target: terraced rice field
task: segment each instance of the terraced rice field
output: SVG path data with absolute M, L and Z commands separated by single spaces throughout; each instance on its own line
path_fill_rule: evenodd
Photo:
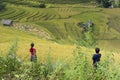
M 44 39 L 40 39 L 40 38 L 34 35 L 33 35 L 30 33 L 23 31 L 12 28 L 6 28 L 8 27 L 4 28 L 3 26 L 0 26 L 0 30 L 1 34 L 0 37 L 3 39 L 0 39 L 0 52 L 2 56 L 5 56 L 8 52 L 15 39 L 17 39 L 17 49 L 16 53 L 18 57 L 22 59 L 22 60 L 29 61 L 30 51 L 29 53 L 30 43 L 33 42 L 35 43 L 35 48 L 37 49 L 37 53 L 38 59 L 44 62 L 46 58 L 48 53 L 50 54 L 53 59 L 53 61 L 61 59 L 62 60 L 66 58 L 70 58 L 70 56 L 72 57 L 73 50 L 75 49 L 75 46 L 67 45 L 62 45 L 52 41 L 48 41 Z
M 100 79 L 108 79 L 114 80 L 114 77 L 116 77 L 116 80 L 119 80 L 119 55 L 120 49 L 119 51 L 120 43 L 120 32 L 119 28 L 120 28 L 119 24 L 120 20 L 120 15 L 118 14 L 120 11 L 119 9 L 107 9 L 92 7 L 84 6 L 84 7 L 79 4 L 69 5 L 71 4 L 50 4 L 53 5 L 52 6 L 45 8 L 36 8 L 32 6 L 38 4 L 36 0 L 22 0 L 14 3 L 14 1 L 8 0 L 6 10 L 0 12 L 0 21 L 3 19 L 10 19 L 14 21 L 13 25 L 12 27 L 8 27 L 0 25 L 0 52 L 1 56 L 0 56 L 2 67 L 0 67 L 0 75 L 3 74 L 2 78 L 0 76 L 0 79 L 15 79 L 13 80 L 20 79 L 31 79 L 29 80 L 36 79 L 46 79 L 55 80 L 60 78 L 62 80 L 65 78 L 65 80 L 74 80 L 78 79 L 81 80 L 95 79 L 93 80 Z M 94 50 L 95 47 L 99 47 L 101 51 L 100 52 L 102 55 L 99 67 L 98 68 L 96 74 L 93 74 L 94 72 L 92 65 L 92 61 L 91 57 L 95 51 Z M 35 68 L 30 62 L 30 53 L 29 51 L 31 42 L 34 42 L 37 53 L 36 52 L 37 56 L 38 62 L 45 64 L 45 65 L 40 64 L 40 65 L 35 63 Z M 90 31 L 86 32 L 89 35 L 85 35 L 84 29 L 80 26 L 78 26 L 78 23 L 83 22 L 87 22 L 90 21 L 94 22 L 94 26 Z M 9 53 L 12 53 L 17 55 L 17 57 L 21 59 L 23 63 L 22 68 L 15 64 L 14 55 L 10 55 L 6 58 L 5 56 Z M 80 44 L 84 44 L 88 43 L 92 40 L 96 42 L 96 40 L 98 44 L 94 46 L 90 45 L 86 46 L 78 45 Z M 12 44 L 17 41 L 17 45 L 13 46 Z M 56 64 L 59 67 L 54 67 L 54 61 Z M 12 65 L 9 65 L 11 60 L 13 60 Z M 51 61 L 49 61 L 48 56 L 51 57 Z M 72 0 L 65 0 L 64 2 L 68 1 L 68 2 Z M 95 40 L 94 40 L 90 38 L 95 37 Z M 76 40 L 81 40 L 80 43 L 78 43 L 80 42 Z M 62 61 L 64 63 L 59 63 L 59 61 L 61 62 Z M 16 50 L 12 50 L 13 47 Z M 62 0 L 58 0 L 58 2 L 60 1 Z M 76 2 L 79 0 L 75 0 Z M 9 57 L 11 58 L 9 61 Z M 20 68 L 20 70 L 16 68 Z M 46 78 L 46 74 L 47 72 L 47 76 Z M 84 71 L 87 70 L 87 72 Z M 30 4 L 33 3 L 35 4 Z M 84 37 L 85 39 L 82 38 Z M 16 66 L 18 67 L 13 67 Z M 50 74 L 49 72 L 50 69 Z
M 46 9 L 39 8 L 41 9 L 37 8 L 32 8 L 24 6 L 8 5 L 7 8 L 7 10 L 2 12 L 0 15 L 0 19 L 11 19 L 15 21 L 29 22 L 36 21 L 43 21 L 57 19 L 69 19 L 71 16 L 79 14 L 81 11 L 82 10 L 83 12 L 83 9 L 79 10 L 76 8 L 44 8 Z
M 119 14 L 114 13 L 111 11 L 115 11 L 120 12 L 119 9 L 104 9 L 92 7 L 83 7 L 85 8 L 78 6 L 80 5 L 61 5 L 63 6 L 58 5 L 58 7 L 55 5 L 51 5 L 55 7 L 51 8 L 37 8 L 25 6 L 12 4 L 8 4 L 6 10 L 1 13 L 0 14 L 0 20 L 5 19 L 9 19 L 13 20 L 15 24 L 19 24 L 21 23 L 22 25 L 21 27 L 22 27 L 26 26 L 24 25 L 22 23 L 26 24 L 30 24 L 26 27 L 29 28 L 29 26 L 31 26 L 38 30 L 43 31 L 44 30 L 47 34 L 51 35 L 53 40 L 71 40 L 73 41 L 77 39 L 82 38 L 83 34 L 82 33 L 83 29 L 79 26 L 77 26 L 77 23 L 80 22 L 86 22 L 90 20 L 92 20 L 95 24 L 94 31 L 95 29 L 94 33 L 96 33 L 100 36 L 96 37 L 101 40 L 116 39 L 120 39 L 119 34 L 120 36 L 119 30 L 117 26 L 120 24 L 115 22 L 117 22 L 119 18 Z M 32 32 L 37 32 L 36 35 L 38 32 L 37 30 Z M 14 25 L 17 27 L 20 25 Z M 109 25 L 107 24 L 110 23 Z M 41 37 L 43 37 L 42 35 Z M 36 27 L 38 28 L 35 28 Z

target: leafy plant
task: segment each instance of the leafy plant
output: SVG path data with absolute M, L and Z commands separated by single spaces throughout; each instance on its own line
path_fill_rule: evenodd
M 2 66 L 1 67 L 2 69 L 0 70 L 4 70 L 3 76 L 8 76 L 10 78 L 11 78 L 15 75 L 14 72 L 18 70 L 18 72 L 21 65 L 21 62 L 19 58 L 16 56 L 17 44 L 17 39 L 16 39 L 10 48 L 7 55 L 5 59 L 1 59 L 3 58 L 0 59 L 4 62 L 1 63 Z M 3 78 L 4 78 L 5 77 L 3 77 Z
M 5 7 L 6 5 L 1 3 L 0 1 L 1 5 L 0 3 L 0 11 L 4 9 L 5 9 Z
M 90 27 L 88 24 L 88 28 L 86 32 L 85 30 L 83 33 L 83 39 L 79 39 L 77 40 L 77 44 L 82 45 L 80 46 L 90 47 L 95 46 L 97 42 L 96 37 L 95 39 L 96 35 L 92 33 L 95 31 L 93 31 L 93 27 Z
M 43 3 L 42 2 L 39 6 L 39 8 L 45 8 L 47 6 Z

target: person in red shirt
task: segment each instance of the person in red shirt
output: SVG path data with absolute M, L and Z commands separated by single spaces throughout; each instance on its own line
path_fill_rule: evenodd
M 30 50 L 31 56 L 30 61 L 36 61 L 37 57 L 36 56 L 36 49 L 34 47 L 34 43 L 31 43 L 31 46 Z

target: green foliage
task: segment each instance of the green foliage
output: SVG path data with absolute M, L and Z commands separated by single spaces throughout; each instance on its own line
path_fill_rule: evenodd
M 37 7 L 42 8 L 46 8 L 46 5 L 43 3 L 42 3 Z
M 85 30 L 83 33 L 83 38 L 79 40 L 78 38 L 77 43 L 78 44 L 82 46 L 88 47 L 92 47 L 96 45 L 97 42 L 95 37 L 98 36 L 94 34 L 94 27 L 90 27 L 88 24 L 88 28 L 86 32 Z
M 20 60 L 21 59 L 17 58 L 16 53 L 17 48 L 16 50 L 17 46 L 17 40 L 16 40 L 11 47 L 6 58 L 6 64 L 7 68 L 6 66 L 7 69 L 5 70 L 12 72 L 10 71 L 14 71 L 18 69 L 19 69 L 20 65 Z
M 8 54 L 6 58 L 5 59 L 1 57 L 0 58 L 0 66 L 1 64 L 0 71 L 0 76 L 3 76 L 1 77 L 0 78 L 4 78 L 6 76 L 10 78 L 12 78 L 15 74 L 14 73 L 15 71 L 19 71 L 19 67 L 21 66 L 21 61 L 20 60 L 16 55 L 17 41 L 18 40 L 14 41 L 13 45 L 11 46 L 9 52 L 8 50 Z
M 42 78 L 43 79 L 47 78 L 48 73 L 47 70 L 46 66 L 40 63 L 32 63 L 31 68 L 28 70 L 30 70 L 29 75 L 30 76 L 34 79 L 38 79 L 37 78 L 39 79 Z
M 52 59 L 49 54 L 49 53 L 45 56 L 47 56 L 46 62 L 44 64 L 40 62 L 37 62 L 33 63 L 35 62 L 31 63 L 31 67 L 30 67 L 28 72 L 27 72 L 32 79 L 46 79 L 50 76 L 53 71 L 53 65 L 51 59 Z M 27 65 L 26 64 L 26 66 L 27 66 Z M 25 72 L 25 74 L 26 74 L 26 73 Z
M 102 0 L 96 0 L 97 3 L 100 4 Z
M 94 68 L 92 65 L 91 59 L 92 55 L 91 56 L 90 52 L 82 52 L 82 50 L 81 46 L 77 46 L 73 53 L 73 58 L 71 58 L 71 61 L 67 63 L 68 62 L 64 62 L 64 63 L 60 61 L 55 63 L 52 62 L 52 58 L 50 57 L 51 55 L 49 53 L 45 56 L 47 56 L 46 62 L 43 64 L 40 62 L 31 62 L 29 65 L 29 62 L 25 62 L 20 65 L 20 61 L 19 63 L 17 56 L 14 54 L 11 53 L 15 52 L 14 53 L 16 52 L 16 48 L 17 44 L 16 41 L 10 49 L 9 54 L 6 58 L 0 57 L 0 79 L 5 79 L 7 80 L 8 78 L 12 80 L 17 79 L 27 80 L 31 80 L 35 79 L 35 80 L 39 79 L 44 80 L 119 80 L 120 68 L 119 70 L 120 65 L 119 67 L 120 62 L 119 61 L 117 65 L 115 62 L 114 64 L 114 54 L 111 54 L 106 52 L 103 60 L 99 63 L 97 68 Z M 103 56 L 102 57 L 103 59 Z
M 78 46 L 74 53 L 74 58 L 73 58 L 71 63 L 69 64 L 69 68 L 65 70 L 65 79 L 63 80 L 88 80 L 90 76 L 89 76 L 91 73 L 91 68 L 88 57 L 87 56 L 87 52 L 86 54 L 81 52 L 80 53 L 80 49 Z
M 39 0 L 40 2 L 49 3 L 78 3 L 76 4 L 80 3 L 84 3 L 92 1 L 90 0 Z
M 6 5 L 1 3 L 0 4 L 0 11 L 5 9 Z
M 52 70 L 53 72 L 53 68 L 52 59 L 50 53 L 48 52 L 46 61 L 45 66 L 46 64 L 47 73 L 50 74 L 51 74 Z
M 111 0 L 97 0 L 97 1 L 101 6 L 102 7 L 107 8 L 111 7 L 112 3 Z
M 40 4 L 38 3 L 48 3 L 46 4 L 51 3 L 64 4 L 74 4 L 72 3 L 76 4 L 83 3 L 88 3 L 92 1 L 95 1 L 93 0 L 11 0 L 13 1 L 9 0 L 2 0 L 6 3 L 9 3 L 14 4 L 27 6 L 32 7 L 36 7 Z
M 111 0 L 103 0 L 102 3 L 103 3 L 103 7 L 108 8 L 112 5 L 110 1 Z
M 4 58 L 2 57 L 0 57 L 0 78 L 1 80 L 6 70 L 6 66 L 5 62 L 6 62 Z

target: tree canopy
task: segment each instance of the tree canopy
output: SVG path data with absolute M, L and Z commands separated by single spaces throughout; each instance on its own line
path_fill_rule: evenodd
M 5 5 L 2 1 L 2 0 L 0 2 L 0 11 L 4 9 L 5 9 Z

